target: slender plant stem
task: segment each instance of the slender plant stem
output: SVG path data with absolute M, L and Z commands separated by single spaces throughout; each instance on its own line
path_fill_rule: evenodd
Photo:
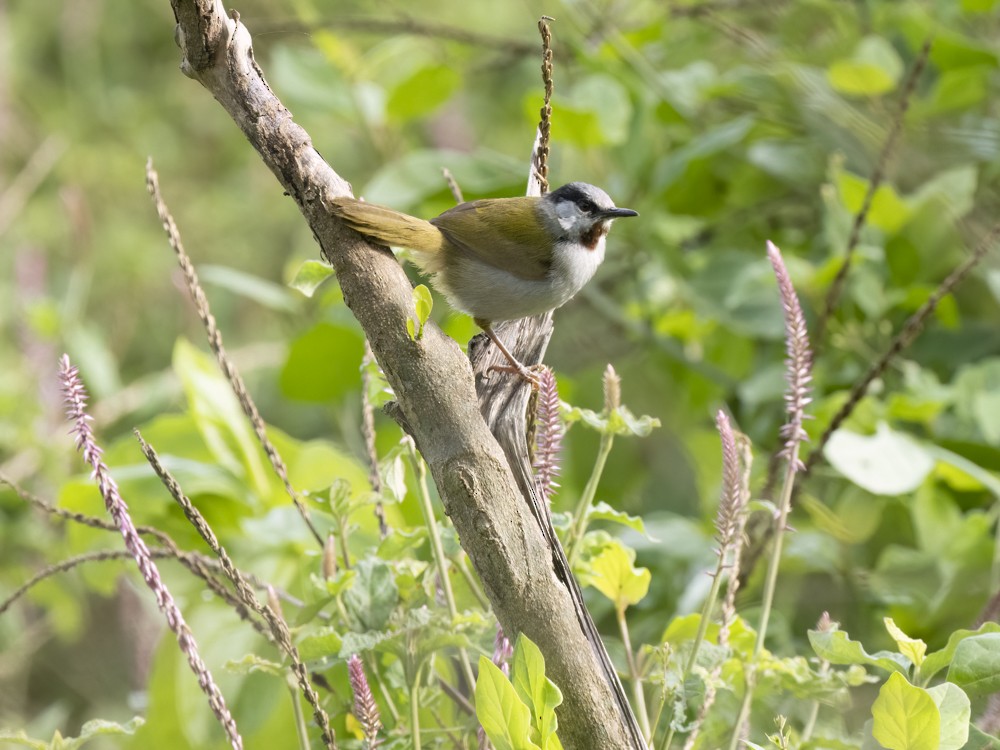
M 409 444 L 409 455 L 418 481 L 417 494 L 428 531 L 432 550 L 449 614 L 454 624 L 458 622 L 458 612 L 449 576 L 448 561 L 444 551 L 434 513 L 427 482 L 426 465 L 417 453 L 414 444 Z M 459 647 L 458 652 L 463 674 L 470 689 L 475 685 L 475 677 L 466 649 Z
M 782 489 L 779 508 L 779 515 L 774 536 L 774 545 L 769 562 L 763 595 L 760 621 L 751 660 L 747 666 L 745 691 L 738 719 L 735 725 L 730 745 L 730 750 L 736 750 L 743 726 L 749 716 L 756 680 L 757 663 L 762 652 L 774 598 L 785 530 L 790 509 L 795 477 L 799 464 L 799 442 L 795 441 L 791 447 L 791 454 L 788 458 L 785 479 Z
M 400 716 L 397 706 L 391 697 L 391 693 L 387 686 L 379 668 L 378 659 L 373 655 L 366 665 L 370 670 L 373 677 L 379 687 L 380 694 L 384 701 L 395 724 L 398 724 Z
M 641 676 L 637 667 L 631 644 L 624 607 L 616 607 L 616 616 L 625 651 L 628 668 L 633 687 L 633 695 L 637 710 L 638 718 L 643 734 L 650 739 L 650 725 Z
M 454 561 L 456 566 L 464 578 L 470 590 L 484 609 L 489 609 L 490 605 L 477 579 L 469 567 L 462 554 L 460 552 Z
M 571 567 L 579 553 L 580 547 L 587 525 L 587 516 L 596 495 L 597 488 L 613 444 L 614 437 L 610 431 L 602 434 L 597 456 L 592 471 L 575 510 L 570 533 L 570 545 L 568 555 L 568 560 Z
M 715 601 L 718 595 L 725 566 L 724 550 L 720 553 L 718 562 L 713 578 L 709 593 L 704 603 L 697 632 L 693 643 L 691 652 L 684 667 L 681 678 L 682 682 L 687 678 L 694 666 L 701 646 L 704 641 L 714 608 Z
M 418 665 L 414 677 L 410 690 L 410 715 L 411 733 L 414 750 L 421 750 L 421 742 L 419 716 L 419 690 L 420 674 L 422 665 Z
M 713 579 L 709 594 L 704 602 L 698 629 L 688 658 L 681 673 L 680 684 L 683 686 L 695 664 L 700 647 L 704 641 L 721 584 L 722 576 L 725 566 L 725 549 L 719 556 L 717 567 L 713 575 Z M 666 740 L 663 747 L 668 749 L 671 745 L 675 732 L 675 727 L 671 726 L 666 736 Z M 660 718 L 657 714 L 657 724 Z
M 659 702 L 656 713 L 653 719 L 650 732 L 649 743 L 650 747 L 653 747 L 656 733 L 665 708 L 667 695 L 666 680 L 665 680 L 660 692 Z M 672 727 L 667 734 L 668 741 L 672 738 L 673 732 Z
M 661 746 L 661 750 L 667 750 L 671 747 L 675 732 L 676 731 L 674 726 L 670 726 L 669 730 L 666 735 L 663 743 Z
M 812 704 L 808 718 L 802 732 L 801 741 L 804 745 L 810 739 L 815 727 L 818 717 L 819 710 L 821 705 L 819 700 L 814 700 Z M 821 664 L 819 671 L 821 675 L 825 675 L 829 672 L 830 664 L 824 660 Z
M 344 518 L 339 516 L 336 523 L 341 549 L 343 565 L 345 569 L 350 570 L 351 565 L 348 548 L 346 513 Z
M 290 698 L 292 705 L 298 743 L 300 750 L 310 750 L 310 745 L 307 726 L 304 713 L 301 706 L 297 687 L 292 681 L 289 685 Z

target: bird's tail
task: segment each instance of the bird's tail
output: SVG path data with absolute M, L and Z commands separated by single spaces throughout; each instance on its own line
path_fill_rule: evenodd
M 345 197 L 338 197 L 331 201 L 331 211 L 357 232 L 385 245 L 407 248 L 423 255 L 436 255 L 441 253 L 445 240 L 441 232 L 430 222 L 407 215 L 385 207 Z

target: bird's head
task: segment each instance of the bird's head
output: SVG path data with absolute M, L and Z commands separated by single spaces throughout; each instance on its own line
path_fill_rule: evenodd
M 608 232 L 612 221 L 616 218 L 638 216 L 637 212 L 630 209 L 617 207 L 605 191 L 590 184 L 579 182 L 571 182 L 542 197 L 542 210 L 554 228 L 558 227 L 559 237 L 562 241 L 577 242 L 593 250 Z

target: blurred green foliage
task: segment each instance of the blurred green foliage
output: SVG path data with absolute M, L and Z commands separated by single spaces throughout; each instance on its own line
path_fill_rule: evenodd
M 643 217 L 615 228 L 603 269 L 580 297 L 559 312 L 549 356 L 566 402 L 599 410 L 602 370 L 613 361 L 632 412 L 660 419 L 661 429 L 614 444 L 597 493 L 589 549 L 650 584 L 627 597 L 630 638 L 651 681 L 664 637 L 681 654 L 694 635 L 686 623 L 707 592 L 720 464 L 713 414 L 724 407 L 755 446 L 754 492 L 760 492 L 783 418 L 782 312 L 764 250 L 766 238 L 781 246 L 813 332 L 880 153 L 896 120 L 902 88 L 926 38 L 934 42 L 859 241 L 844 295 L 818 346 L 810 433 L 816 438 L 902 324 L 996 223 L 1000 172 L 999 9 L 996 0 L 775 0 L 766 3 L 555 0 L 553 4 L 398 3 L 250 0 L 237 6 L 270 84 L 331 163 L 365 198 L 429 217 L 454 203 L 440 169 L 448 168 L 468 198 L 521 194 L 541 96 L 536 20 L 543 12 L 556 17 L 552 180 L 594 182 Z M 431 673 L 457 684 L 456 647 L 489 655 L 493 628 L 472 584 L 452 569 L 461 623 L 454 625 L 441 604 L 414 479 L 392 420 L 375 418 L 391 537 L 379 541 L 360 426 L 362 336 L 333 282 L 312 265 L 318 249 L 295 207 L 210 95 L 180 73 L 168 1 L 0 3 L 0 472 L 65 508 L 101 515 L 102 502 L 74 456 L 61 415 L 55 360 L 66 350 L 83 372 L 107 458 L 138 521 L 164 529 L 186 548 L 202 547 L 143 461 L 129 429 L 139 425 L 240 564 L 307 604 L 285 610 L 304 651 L 335 690 L 324 695 L 340 737 L 360 737 L 348 716 L 346 655 L 365 652 L 403 713 L 393 746 L 407 747 L 406 695 L 415 679 L 424 693 L 425 745 L 452 746 L 440 728 L 471 724 L 431 683 Z M 844 687 L 863 682 L 855 671 L 819 678 L 799 655 L 810 653 L 806 635 L 824 610 L 871 649 L 894 647 L 882 617 L 936 650 L 973 623 L 1000 583 L 996 545 L 1000 460 L 1000 269 L 993 251 L 955 294 L 944 298 L 917 343 L 899 357 L 858 407 L 796 498 L 768 646 L 777 657 L 753 719 L 759 741 L 779 709 L 800 725 L 807 705 L 782 703 L 783 690 L 825 701 L 818 728 L 850 746 L 870 716 L 876 692 L 862 687 L 851 711 Z M 131 742 L 115 738 L 115 747 L 219 747 L 220 733 L 170 637 L 162 639 L 149 597 L 122 563 L 104 561 L 49 579 L 0 619 L 0 723 L 39 737 L 82 736 L 85 720 L 147 718 Z M 286 688 L 247 653 L 278 661 L 259 638 L 175 566 L 161 565 L 251 747 L 288 746 L 296 730 Z M 142 182 L 150 155 L 222 331 L 299 489 L 307 491 L 320 528 L 344 533 L 356 568 L 324 581 L 320 556 L 216 369 Z M 0 596 L 6 596 L 48 563 L 118 542 L 109 533 L 47 519 L 0 486 Z M 585 419 L 568 433 L 555 511 L 561 530 L 590 476 L 601 437 Z M 592 588 L 592 607 L 624 672 L 613 604 Z M 476 328 L 441 301 L 431 316 L 463 345 Z M 720 738 L 738 700 L 722 691 L 704 736 Z M 755 623 L 760 571 L 741 592 L 739 631 Z M 330 508 L 336 480 L 348 481 L 346 507 Z M 445 552 L 458 564 L 461 550 L 444 520 Z M 714 654 L 729 685 L 736 662 Z M 371 393 L 379 405 L 388 397 L 377 377 Z

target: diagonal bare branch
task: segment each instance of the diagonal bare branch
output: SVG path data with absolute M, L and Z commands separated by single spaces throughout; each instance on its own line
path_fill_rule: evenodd
M 577 618 L 571 594 L 557 576 L 550 545 L 522 499 L 503 450 L 488 429 L 478 406 L 470 364 L 456 343 L 430 323 L 416 342 L 407 335 L 406 320 L 415 313 L 411 285 L 390 251 L 370 244 L 341 224 L 329 209 L 329 199 L 350 194 L 350 186 L 319 156 L 306 132 L 298 126 L 267 84 L 253 56 L 250 34 L 235 15 L 226 18 L 221 0 L 172 0 L 183 56 L 182 71 L 208 89 L 235 122 L 302 213 L 324 253 L 334 268 L 346 302 L 358 320 L 398 400 L 398 407 L 434 477 L 440 495 L 505 632 L 513 636 L 522 631 L 538 645 L 545 658 L 547 671 L 564 692 L 560 737 L 565 748 L 644 748 L 644 743 L 635 741 L 602 667 Z

